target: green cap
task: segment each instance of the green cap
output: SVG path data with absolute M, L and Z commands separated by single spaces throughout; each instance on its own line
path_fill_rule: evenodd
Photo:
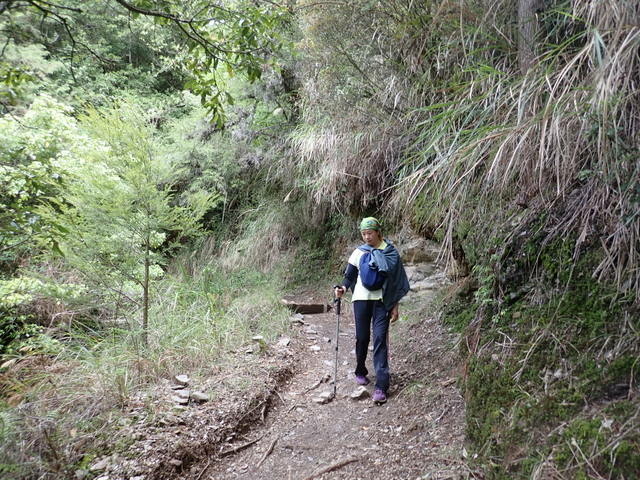
M 361 221 L 360 226 L 360 231 L 367 230 L 378 230 L 378 232 L 381 228 L 381 224 L 376 218 L 372 217 L 366 217 Z

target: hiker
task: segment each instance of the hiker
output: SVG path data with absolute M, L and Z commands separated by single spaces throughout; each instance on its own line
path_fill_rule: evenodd
M 383 238 L 380 223 L 375 217 L 367 217 L 360 222 L 360 232 L 365 243 L 354 250 L 350 256 L 344 275 L 343 285 L 335 287 L 335 295 L 341 298 L 348 289 L 352 289 L 352 300 L 356 330 L 356 359 L 355 380 L 360 385 L 368 385 L 370 381 L 367 376 L 368 371 L 365 365 L 372 328 L 373 332 L 373 363 L 376 375 L 376 383 L 372 398 L 375 403 L 386 403 L 390 379 L 388 360 L 388 331 L 390 323 L 396 321 L 399 315 L 398 302 L 409 290 L 409 283 L 399 254 L 395 247 Z

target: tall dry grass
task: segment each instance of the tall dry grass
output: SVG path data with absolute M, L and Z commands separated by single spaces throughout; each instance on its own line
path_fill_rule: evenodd
M 614 280 L 622 291 L 632 291 L 640 299 L 640 175 L 638 122 L 640 117 L 640 8 L 636 2 L 553 2 L 541 13 L 536 65 L 524 75 L 518 70 L 515 31 L 508 22 L 513 1 L 482 2 L 485 12 L 499 12 L 473 17 L 474 2 L 438 2 L 441 8 L 437 11 L 444 23 L 434 22 L 423 33 L 419 44 L 427 46 L 439 39 L 437 48 L 423 48 L 423 106 L 409 114 L 413 144 L 403 152 L 404 165 L 390 209 L 422 206 L 424 220 L 440 226 L 451 257 L 455 233 L 468 225 L 484 231 L 489 217 L 498 222 L 519 217 L 522 206 L 538 213 L 556 211 L 549 222 L 550 235 L 574 235 L 576 257 L 583 243 L 597 238 L 607 255 L 593 274 Z
M 327 5 L 301 1 L 300 24 L 303 39 L 299 45 L 304 54 L 300 63 L 298 75 L 304 79 L 301 97 L 303 120 L 291 137 L 291 144 L 296 161 L 291 165 L 284 165 L 284 171 L 297 182 L 291 186 L 313 197 L 315 208 L 344 213 L 379 209 L 389 197 L 408 141 L 406 123 L 407 112 L 416 105 L 420 95 L 411 85 L 410 79 L 398 69 L 398 45 L 413 42 L 411 38 L 402 41 L 404 21 L 415 14 L 414 7 L 409 7 L 409 2 L 396 0 L 384 3 L 347 1 Z
M 299 159 L 297 175 L 310 179 L 310 183 L 304 186 L 309 190 L 316 205 L 328 205 L 330 209 L 344 213 L 379 207 L 394 181 L 394 172 L 398 169 L 400 162 L 399 154 L 403 149 L 403 137 L 396 132 L 397 126 L 392 122 L 375 124 L 364 131 L 336 122 L 335 124 L 316 127 L 307 126 L 299 128 L 291 140 Z

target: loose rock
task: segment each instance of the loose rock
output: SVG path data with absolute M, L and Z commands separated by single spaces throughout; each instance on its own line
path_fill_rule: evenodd
M 369 391 L 363 385 L 355 390 L 350 394 L 350 398 L 354 400 L 359 400 L 367 398 L 370 396 Z
M 191 394 L 191 399 L 194 401 L 198 403 L 202 403 L 206 402 L 210 400 L 210 396 L 207 394 L 202 392 L 196 391 Z
M 333 397 L 333 393 L 329 391 L 325 391 L 314 397 L 311 399 L 316 403 L 321 404 L 325 404 L 329 402 L 332 398 Z
M 189 384 L 190 380 L 188 376 L 189 375 L 182 374 L 180 375 L 176 375 L 174 378 L 175 382 L 179 385 L 186 386 Z
M 171 397 L 171 400 L 176 403 L 181 405 L 185 405 L 188 404 L 189 400 L 189 397 L 182 397 L 175 395 Z
M 190 391 L 186 389 L 182 390 L 179 390 L 175 392 L 175 396 L 179 397 L 180 398 L 185 398 L 188 400 L 190 396 Z
M 299 313 L 296 313 L 296 314 L 290 317 L 290 319 L 289 319 L 292 324 L 297 324 L 301 325 L 305 324 L 303 315 Z
M 96 462 L 89 467 L 90 471 L 94 471 L 92 472 L 104 470 L 109 466 L 109 458 L 107 457 Z

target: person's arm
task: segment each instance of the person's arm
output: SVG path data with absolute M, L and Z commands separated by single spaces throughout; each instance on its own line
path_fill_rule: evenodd
M 399 303 L 396 303 L 392 308 L 390 312 L 390 322 L 392 323 L 398 320 L 399 316 Z
M 352 291 L 357 281 L 358 273 L 358 268 L 351 264 L 348 264 L 345 270 L 343 284 L 345 290 L 351 289 Z
M 353 288 L 357 281 L 358 274 L 358 270 L 353 264 L 348 264 L 345 270 L 343 284 L 336 288 L 336 296 L 341 297 L 350 288 L 353 292 Z

